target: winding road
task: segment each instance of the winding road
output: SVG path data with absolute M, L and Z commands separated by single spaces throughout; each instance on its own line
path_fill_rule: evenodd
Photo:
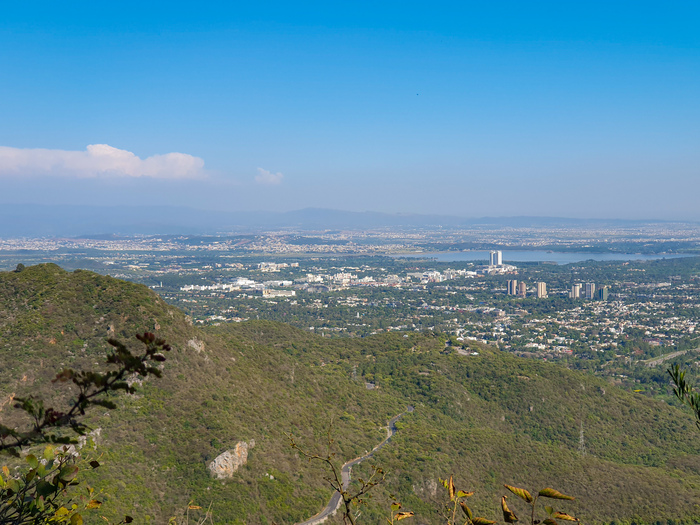
M 346 462 L 341 469 L 341 476 L 343 489 L 347 489 L 351 479 L 351 471 L 352 467 L 369 458 L 388 443 L 397 430 L 395 425 L 399 418 L 407 412 L 413 412 L 413 407 L 408 406 L 407 411 L 397 415 L 390 420 L 387 427 L 387 437 L 370 451 L 365 455 Z M 342 502 L 340 493 L 336 491 L 331 498 L 327 506 L 319 513 L 305 521 L 299 523 L 296 525 L 316 525 L 321 523 L 334 514 L 340 506 Z
M 700 347 L 698 348 L 678 351 L 663 355 L 662 356 L 643 361 L 647 367 L 653 367 L 666 361 L 685 354 L 689 352 L 696 352 L 700 351 Z

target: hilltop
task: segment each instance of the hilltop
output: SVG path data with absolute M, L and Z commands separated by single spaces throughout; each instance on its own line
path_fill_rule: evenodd
M 106 416 L 94 413 L 90 425 L 101 430 L 98 446 L 106 455 L 91 481 L 108 493 L 102 513 L 111 518 L 128 511 L 143 523 L 165 523 L 191 500 L 212 506 L 217 523 L 295 523 L 319 511 L 330 495 L 321 470 L 300 459 L 289 447 L 285 432 L 293 431 L 307 448 L 320 451 L 331 419 L 340 457 L 353 458 L 370 449 L 384 437 L 387 420 L 412 405 L 416 410 L 400 420 L 399 432 L 375 459 L 390 474 L 363 514 L 364 523 L 377 523 L 391 492 L 421 517 L 413 523 L 437 523 L 438 478 L 454 474 L 460 486 L 476 491 L 474 506 L 480 515 L 496 519 L 503 482 L 535 489 L 550 485 L 578 498 L 568 509 L 587 523 L 681 521 L 700 516 L 700 438 L 688 414 L 649 398 L 622 391 L 603 380 L 549 364 L 517 358 L 491 347 L 474 344 L 464 356 L 435 333 L 387 334 L 360 339 L 326 339 L 277 322 L 259 321 L 200 328 L 145 287 L 84 271 L 68 272 L 48 263 L 0 275 L 0 404 L 10 395 L 38 389 L 45 396 L 57 395 L 49 379 L 62 367 L 100 367 L 111 335 L 130 342 L 137 331 L 154 331 L 173 345 L 161 380 L 150 380 L 141 385 L 137 396 L 119 399 L 119 408 Z M 254 441 L 246 463 L 228 481 L 215 480 L 208 475 L 207 463 L 237 443 Z

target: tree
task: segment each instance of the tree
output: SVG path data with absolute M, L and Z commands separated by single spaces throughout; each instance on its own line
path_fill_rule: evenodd
M 700 429 L 700 393 L 694 390 L 694 386 L 685 379 L 686 371 L 680 369 L 680 365 L 676 364 L 667 370 L 671 378 L 674 393 L 679 400 L 684 404 L 690 407 L 693 411 L 698 429 Z
M 88 409 L 97 406 L 108 409 L 117 408 L 109 396 L 120 391 L 133 394 L 136 390 L 128 380 L 134 376 L 145 378 L 149 376 L 162 377 L 160 365 L 165 359 L 164 353 L 172 348 L 164 341 L 147 332 L 135 336 L 145 347 L 140 354 L 134 354 L 122 343 L 115 339 L 107 340 L 114 350 L 106 358 L 107 371 L 80 371 L 65 369 L 57 374 L 53 382 L 65 383 L 70 382 L 78 388 L 77 399 L 64 409 L 46 407 L 44 400 L 33 395 L 16 398 L 14 408 L 24 414 L 24 424 L 13 428 L 0 423 L 0 454 L 19 457 L 26 449 L 48 444 L 38 456 L 32 453 L 25 455 L 25 466 L 14 476 L 5 465 L 0 476 L 0 523 L 16 524 L 59 523 L 82 524 L 82 510 L 100 508 L 101 502 L 93 497 L 93 490 L 88 487 L 82 505 L 76 502 L 75 489 L 80 483 L 78 476 L 81 469 L 99 467 L 99 461 L 82 459 L 70 445 L 78 444 L 77 437 L 85 436 L 90 429 L 84 421 Z M 133 519 L 127 515 L 121 523 L 130 523 Z
M 327 450 L 325 454 L 310 453 L 300 447 L 291 434 L 287 434 L 291 447 L 310 462 L 317 461 L 323 464 L 329 473 L 323 478 L 339 496 L 344 523 L 354 525 L 356 524 L 356 517 L 353 513 L 353 506 L 364 504 L 364 498 L 368 497 L 370 491 L 385 480 L 385 474 L 383 470 L 375 465 L 371 466 L 372 473 L 367 480 L 359 478 L 360 487 L 354 490 L 349 490 L 349 477 L 344 479 L 342 468 L 336 464 L 336 454 L 332 450 L 334 441 L 331 434 L 332 426 L 332 421 L 328 431 Z M 399 503 L 398 509 L 392 506 L 391 522 L 409 517 L 413 513 L 400 512 L 398 517 L 393 513 L 401 508 Z

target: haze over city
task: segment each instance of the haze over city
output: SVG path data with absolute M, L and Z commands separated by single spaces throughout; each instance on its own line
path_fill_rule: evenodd
M 148 203 L 232 212 L 255 210 L 285 211 L 316 207 L 356 211 L 439 214 L 469 217 L 533 215 L 566 217 L 698 220 L 700 109 L 699 5 L 694 2 L 627 2 L 369 3 L 271 2 L 223 5 L 122 2 L 117 4 L 24 2 L 4 6 L 0 27 L 0 165 L 0 204 L 141 205 Z
M 636 1 L 288 2 L 53 2 L 28 0 L 3 4 L 0 14 L 0 524 L 82 523 L 357 525 L 385 523 L 468 525 L 682 525 L 700 522 L 700 72 L 700 3 Z

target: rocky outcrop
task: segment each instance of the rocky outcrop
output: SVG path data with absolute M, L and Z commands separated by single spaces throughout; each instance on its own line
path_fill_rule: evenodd
M 198 353 L 200 353 L 204 350 L 205 346 L 204 342 L 199 340 L 195 338 L 193 338 L 187 342 L 188 346 L 193 349 Z
M 236 443 L 235 447 L 224 452 L 215 458 L 208 466 L 211 476 L 217 479 L 227 479 L 232 477 L 239 467 L 247 463 L 249 449 L 255 447 L 255 441 L 251 440 L 249 443 L 243 441 Z

